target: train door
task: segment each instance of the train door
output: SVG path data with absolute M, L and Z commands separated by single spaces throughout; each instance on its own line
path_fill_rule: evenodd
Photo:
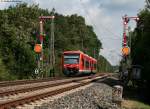
M 92 74 L 94 69 L 93 68 L 93 61 L 91 61 L 91 72 Z

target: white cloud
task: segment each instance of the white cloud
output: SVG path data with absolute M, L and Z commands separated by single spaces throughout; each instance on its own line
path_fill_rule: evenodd
M 78 0 L 81 1 L 83 3 L 89 3 L 91 1 L 89 0 Z
M 133 3 L 136 3 L 138 1 L 136 0 L 112 0 L 112 2 L 113 4 L 122 5 Z
M 4 9 L 10 6 L 10 3 L 12 5 L 16 4 L 14 3 L 2 2 L 0 2 L 0 9 Z

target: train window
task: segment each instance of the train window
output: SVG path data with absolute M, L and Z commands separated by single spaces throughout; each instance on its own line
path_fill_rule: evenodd
M 79 59 L 67 58 L 64 59 L 64 64 L 78 64 L 79 63 Z
M 64 55 L 64 58 L 79 58 L 79 55 Z
M 65 54 L 64 57 L 64 64 L 78 64 L 79 62 L 79 56 L 80 58 L 79 54 Z
M 89 64 L 90 68 L 92 64 L 91 63 L 90 61 Z
M 94 68 L 96 69 L 96 64 L 94 64 Z
M 91 66 L 93 69 L 93 62 L 91 62 Z
M 86 59 L 86 68 L 89 68 L 89 63 Z
M 83 67 L 85 64 L 84 63 L 84 59 L 82 59 L 82 63 Z

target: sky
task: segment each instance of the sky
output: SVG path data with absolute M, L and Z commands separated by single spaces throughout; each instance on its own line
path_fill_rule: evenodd
M 86 19 L 86 24 L 91 25 L 94 27 L 94 31 L 102 43 L 103 49 L 100 50 L 100 55 L 102 55 L 113 65 L 118 65 L 121 58 L 122 39 L 123 29 L 122 21 L 122 17 L 126 14 L 129 16 L 137 16 L 137 12 L 138 13 L 144 8 L 145 4 L 145 0 L 21 0 L 30 4 L 39 4 L 39 7 L 45 9 L 52 10 L 52 8 L 55 8 L 58 13 L 65 15 L 77 14 L 82 16 Z M 0 2 L 0 9 L 2 9 L 6 8 L 10 5 L 14 5 L 17 3 L 12 3 Z M 129 21 L 129 25 L 133 30 L 136 25 L 137 24 L 133 21 Z

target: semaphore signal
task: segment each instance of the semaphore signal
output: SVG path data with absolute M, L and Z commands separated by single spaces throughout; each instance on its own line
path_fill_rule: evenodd
M 127 55 L 129 55 L 130 51 L 130 49 L 127 45 L 127 31 L 126 33 L 128 25 L 128 24 L 130 20 L 135 20 L 137 23 L 139 21 L 139 17 L 128 17 L 126 14 L 123 18 L 122 16 L 123 22 L 123 43 L 122 54 L 126 56 Z
M 54 75 L 55 59 L 55 55 L 54 40 L 54 18 L 55 20 L 54 12 L 54 8 L 52 11 L 52 16 L 39 16 L 39 26 L 40 34 L 38 38 L 40 42 L 40 43 L 35 44 L 34 50 L 37 54 L 39 57 L 37 62 L 38 64 L 38 70 L 42 69 L 42 71 L 44 70 L 44 66 L 43 68 L 44 64 L 43 62 L 44 60 L 44 55 L 43 44 L 44 40 L 43 42 L 45 36 L 44 31 L 44 22 L 47 20 L 51 20 L 50 31 L 51 29 L 51 37 L 50 35 L 48 43 L 49 43 L 48 47 L 49 45 L 48 50 L 48 57 L 49 55 L 48 59 L 48 63 L 46 63 L 50 65 L 48 65 L 51 73 L 52 71 L 53 73 L 53 77 Z M 47 77 L 48 76 L 48 72 L 47 71 L 45 76 Z M 42 73 L 41 75 L 44 75 L 43 72 Z

